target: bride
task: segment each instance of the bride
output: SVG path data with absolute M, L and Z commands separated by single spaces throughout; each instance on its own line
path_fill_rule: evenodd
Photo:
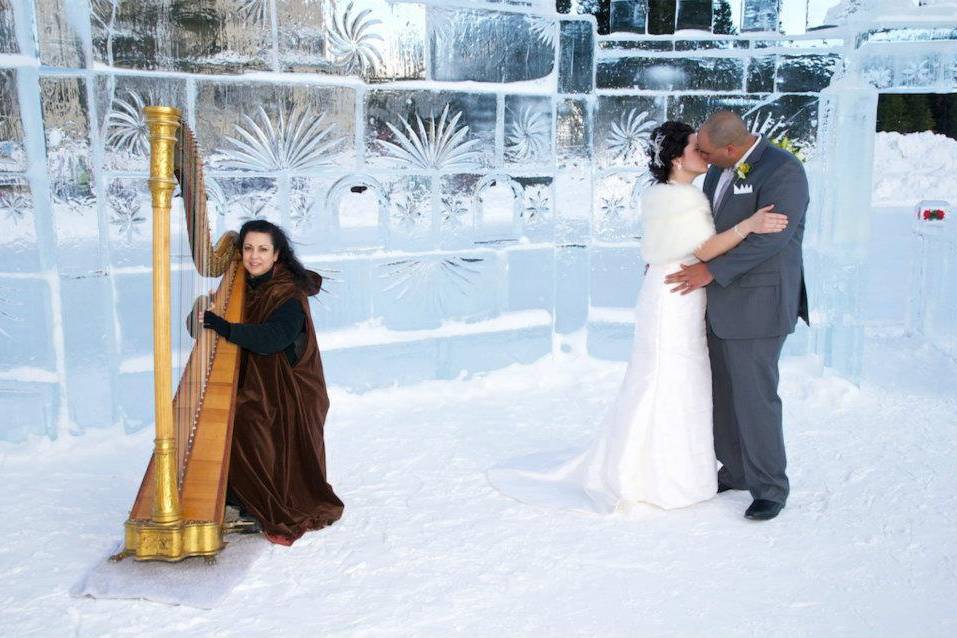
M 710 498 L 716 494 L 717 463 L 713 449 L 711 379 L 705 324 L 706 297 L 703 288 L 686 295 L 671 294 L 664 277 L 684 265 L 712 259 L 738 245 L 749 233 L 781 232 L 786 226 L 788 217 L 771 212 L 772 204 L 731 229 L 716 236 L 708 199 L 692 182 L 708 168 L 696 149 L 696 135 L 690 125 L 671 121 L 656 128 L 651 137 L 650 170 L 655 182 L 640 197 L 643 231 L 641 253 L 648 266 L 637 302 L 634 342 L 624 381 L 602 424 L 599 437 L 587 451 L 563 463 L 533 467 L 529 462 L 491 469 L 488 474 L 490 482 L 500 491 L 521 501 L 554 507 L 608 513 L 623 505 L 642 501 L 666 509 L 684 507 Z

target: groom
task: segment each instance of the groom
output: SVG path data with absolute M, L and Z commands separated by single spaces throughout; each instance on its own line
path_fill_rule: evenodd
M 697 150 L 710 165 L 703 188 L 710 201 L 717 232 L 727 231 L 765 205 L 775 204 L 774 212 L 788 215 L 787 230 L 774 234 L 751 234 L 733 250 L 708 262 L 685 267 L 665 279 L 683 294 L 706 286 L 708 343 L 712 370 L 715 452 L 722 465 L 718 475 L 718 491 L 749 489 L 754 501 L 744 514 L 753 521 L 774 519 L 786 503 L 789 491 L 782 427 L 782 404 L 777 392 L 779 378 L 778 361 L 787 335 L 794 331 L 798 316 L 808 323 L 808 306 L 803 274 L 802 243 L 809 197 L 807 180 L 801 162 L 789 153 L 774 146 L 760 136 L 752 135 L 740 116 L 725 110 L 709 117 L 697 134 Z

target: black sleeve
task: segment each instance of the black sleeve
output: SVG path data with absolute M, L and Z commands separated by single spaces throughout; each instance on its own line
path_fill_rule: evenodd
M 271 313 L 265 322 L 258 324 L 230 323 L 228 340 L 246 349 L 259 354 L 272 354 L 285 350 L 296 338 L 304 325 L 305 315 L 297 299 L 291 298 Z

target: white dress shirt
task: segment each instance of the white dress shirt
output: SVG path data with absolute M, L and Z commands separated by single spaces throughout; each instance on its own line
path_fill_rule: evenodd
M 715 191 L 715 195 L 713 201 L 713 209 L 716 210 L 726 193 L 725 192 L 733 178 L 734 172 L 741 164 L 745 163 L 748 158 L 762 139 L 762 136 L 758 135 L 756 140 L 740 159 L 735 163 L 733 167 L 724 169 L 721 174 Z

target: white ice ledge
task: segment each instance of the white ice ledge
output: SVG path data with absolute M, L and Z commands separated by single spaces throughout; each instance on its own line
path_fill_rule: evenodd
M 436 328 L 417 330 L 393 330 L 383 326 L 380 321 L 369 321 L 347 328 L 337 330 L 317 331 L 317 337 L 321 351 L 327 351 L 363 347 L 368 347 L 454 337 L 503 332 L 532 328 L 552 327 L 552 314 L 545 310 L 526 310 L 506 313 L 491 319 L 474 322 L 448 321 Z M 153 368 L 153 357 L 151 353 L 124 359 L 120 365 L 120 373 L 127 374 L 151 372 Z M 183 360 L 183 357 L 175 356 L 174 361 Z
M 416 330 L 392 330 L 383 326 L 380 321 L 365 322 L 356 326 L 339 330 L 323 331 L 317 332 L 320 349 L 324 351 L 391 344 L 508 331 L 539 327 L 550 327 L 552 323 L 551 313 L 545 310 L 527 310 L 506 313 L 491 319 L 476 322 L 446 321 L 439 328 Z

